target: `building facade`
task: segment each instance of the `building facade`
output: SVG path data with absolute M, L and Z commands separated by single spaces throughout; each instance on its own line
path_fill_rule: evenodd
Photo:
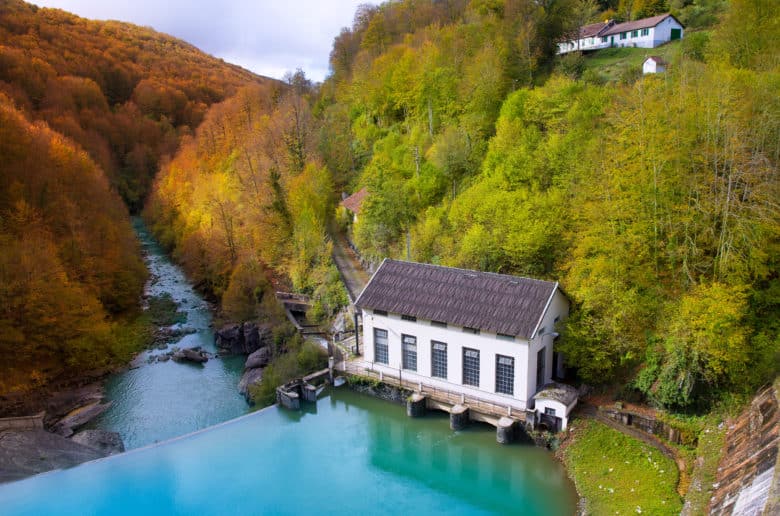
M 563 54 L 576 51 L 586 51 L 614 47 L 654 48 L 662 44 L 683 38 L 684 26 L 672 15 L 668 13 L 644 19 L 621 23 L 607 22 L 587 25 L 580 28 L 578 34 L 567 40 L 558 43 L 558 53 Z
M 364 360 L 375 370 L 427 386 L 465 395 L 521 411 L 533 409 L 533 396 L 563 371 L 562 359 L 553 350 L 556 324 L 568 315 L 569 303 L 557 283 L 518 277 L 385 259 L 355 303 L 362 312 Z

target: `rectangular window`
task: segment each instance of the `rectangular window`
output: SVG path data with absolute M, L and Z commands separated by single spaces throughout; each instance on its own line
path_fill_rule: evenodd
M 544 411 L 545 415 L 555 416 L 556 414 L 556 412 L 554 408 L 552 408 L 546 407 Z
M 497 335 L 497 339 L 502 340 L 514 342 L 516 338 L 512 335 L 498 333 Z
M 431 321 L 431 326 L 442 328 L 447 328 L 447 323 L 439 321 Z
M 496 393 L 513 394 L 514 376 L 514 359 L 515 358 L 501 355 L 496 355 Z
M 634 38 L 638 37 L 638 31 L 635 30 L 631 32 L 631 37 Z
M 463 332 L 478 335 L 480 332 L 480 330 L 475 328 L 467 327 L 463 327 Z
M 374 337 L 375 359 L 376 362 L 384 364 L 389 364 L 388 349 L 388 334 L 387 330 L 374 328 Z
M 447 378 L 447 344 L 442 342 L 432 341 L 432 371 L 431 375 L 434 377 Z
M 416 322 L 416 320 L 417 320 L 415 316 L 406 315 L 402 315 L 401 318 L 403 320 L 412 322 Z
M 479 386 L 480 368 L 480 356 L 478 350 L 467 348 L 463 348 L 463 384 L 466 385 Z
M 604 43 L 608 42 L 608 37 L 601 37 L 601 42 Z
M 622 40 L 627 39 L 627 33 L 625 32 L 621 32 L 620 34 L 620 38 L 618 39 Z
M 538 351 L 537 358 L 536 384 L 538 389 L 543 386 L 544 382 L 546 365 L 545 363 L 546 357 L 546 346 Z
M 388 314 L 386 311 L 382 310 L 375 310 L 377 309 L 373 310 L 373 314 L 376 315 L 383 316 L 387 316 Z
M 649 34 L 649 29 L 647 28 L 641 30 L 641 36 L 648 36 Z
M 402 335 L 402 363 L 403 369 L 414 371 L 417 371 L 417 350 L 416 337 L 407 335 Z

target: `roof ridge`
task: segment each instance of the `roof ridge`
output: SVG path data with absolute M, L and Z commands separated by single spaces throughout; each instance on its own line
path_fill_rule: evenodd
M 498 273 L 489 271 L 482 271 L 471 269 L 466 269 L 458 267 L 435 264 L 405 260 L 397 260 L 386 257 L 382 263 L 386 261 L 404 264 L 409 264 L 422 266 L 430 268 L 435 268 L 458 271 L 468 274 L 481 274 L 494 276 L 513 280 L 520 279 L 536 282 L 549 284 L 553 286 L 557 285 L 558 281 L 553 281 L 509 274 Z

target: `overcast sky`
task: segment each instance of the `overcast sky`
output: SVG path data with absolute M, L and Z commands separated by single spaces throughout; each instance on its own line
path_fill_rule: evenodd
M 86 18 L 97 19 L 113 19 L 148 26 L 186 41 L 206 52 L 259 74 L 281 79 L 286 72 L 301 68 L 311 80 L 320 81 L 329 73 L 328 58 L 333 40 L 343 26 L 351 26 L 356 6 L 365 3 L 378 4 L 375 0 L 121 0 L 27 0 L 40 6 L 60 8 Z

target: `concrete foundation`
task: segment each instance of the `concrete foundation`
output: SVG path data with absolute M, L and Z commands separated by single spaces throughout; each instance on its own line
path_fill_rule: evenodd
M 470 419 L 469 416 L 469 409 L 466 405 L 456 404 L 450 410 L 450 429 L 457 431 L 466 428 L 469 424 Z
M 291 391 L 285 391 L 281 390 L 277 390 L 277 402 L 283 407 L 293 410 L 300 410 L 300 398 L 297 392 Z
M 317 402 L 317 390 L 316 386 L 309 384 L 305 384 L 302 388 L 302 397 L 304 401 L 311 402 Z
M 425 415 L 426 411 L 426 397 L 419 393 L 414 393 L 407 398 L 406 408 L 407 410 L 407 415 L 410 417 L 421 417 Z
M 517 423 L 514 419 L 507 417 L 501 417 L 496 428 L 496 439 L 499 444 L 510 444 L 516 439 Z

